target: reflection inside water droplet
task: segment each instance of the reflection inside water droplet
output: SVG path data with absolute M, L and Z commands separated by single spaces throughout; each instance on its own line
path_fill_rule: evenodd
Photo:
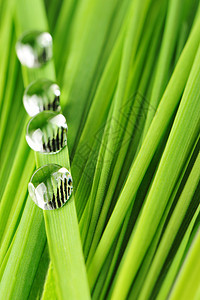
M 38 206 L 44 210 L 50 210 L 59 208 L 63 206 L 69 199 L 72 193 L 73 189 L 73 184 L 71 175 L 69 171 L 65 168 L 55 164 L 51 164 L 44 166 L 37 170 L 33 175 L 28 186 L 29 194 L 32 199 Z
M 34 151 L 46 153 L 54 153 L 58 152 L 64 148 L 67 144 L 67 126 L 65 117 L 61 114 L 49 111 L 43 111 L 38 114 L 32 118 L 29 122 L 27 126 L 26 139 L 28 144 Z
M 22 65 L 24 65 L 30 68 L 35 68 L 40 67 L 47 62 L 52 58 L 52 39 L 51 35 L 47 32 L 33 31 L 29 31 L 31 32 L 26 33 L 22 36 L 21 36 L 16 44 L 16 49 L 17 55 Z
M 60 111 L 61 109 L 59 101 L 60 99 L 60 89 L 58 85 L 51 81 L 47 79 L 40 79 L 36 81 L 35 81 L 29 85 L 26 89 L 24 93 L 23 100 L 24 106 L 27 112 L 30 116 L 34 116 L 40 112 L 45 110 Z

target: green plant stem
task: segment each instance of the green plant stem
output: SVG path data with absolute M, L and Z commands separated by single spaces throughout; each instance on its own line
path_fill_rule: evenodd
M 101 54 L 104 50 L 109 26 L 110 26 L 115 8 L 119 5 L 120 1 L 111 1 L 101 0 L 93 1 L 89 1 L 83 2 L 76 16 L 76 27 L 73 32 L 75 38 L 72 42 L 71 49 L 65 71 L 64 80 L 63 99 L 68 102 L 62 103 L 67 108 L 66 113 L 69 125 L 71 129 L 69 133 L 69 147 L 72 158 L 81 132 L 83 126 L 82 122 L 87 114 L 91 103 L 90 93 L 92 88 L 94 88 L 93 83 L 94 79 L 93 79 L 98 71 L 99 59 L 101 58 Z M 110 45 L 110 51 L 113 45 Z M 80 94 L 81 96 L 81 102 L 80 99 Z
M 91 221 L 91 222 L 88 234 L 94 230 L 94 225 L 96 225 L 94 236 L 90 235 L 93 237 L 92 242 L 90 249 L 90 253 L 88 257 L 88 262 L 93 255 L 95 251 L 104 227 L 108 211 L 111 204 L 112 197 L 115 191 L 115 187 L 120 176 L 129 144 L 127 140 L 131 140 L 135 129 L 135 127 L 137 131 L 137 119 L 141 109 L 142 105 L 144 105 L 145 97 L 144 95 L 147 84 L 148 78 L 150 74 L 153 63 L 153 59 L 155 55 L 160 33 L 162 22 L 155 34 L 155 38 L 152 43 L 145 69 L 143 71 L 143 75 L 138 89 L 143 96 L 144 97 L 136 96 L 133 100 L 133 104 L 131 108 L 131 114 L 129 111 L 129 116 L 127 125 L 125 133 L 123 137 L 122 143 L 112 175 L 107 193 L 106 194 L 102 209 L 96 226 L 97 218 Z M 140 61 L 142 55 L 138 55 L 136 62 L 136 67 L 132 69 L 134 74 L 138 74 L 139 68 L 137 61 Z M 95 206 L 93 213 L 97 216 L 98 209 Z M 135 86 L 134 90 L 137 90 L 137 85 L 134 83 L 138 81 L 135 78 L 133 85 Z M 132 150 L 132 156 L 134 159 L 134 153 Z M 147 41 L 152 37 L 149 35 Z M 141 45 L 143 51 L 142 52 L 146 53 Z M 144 77 L 146 78 L 146 82 L 144 82 Z M 130 139 L 130 132 L 132 133 Z M 148 46 L 148 42 L 146 46 L 145 48 Z M 139 131 L 141 128 L 138 128 Z M 99 203 L 96 204 L 99 205 Z
M 56 291 L 55 281 L 54 276 L 54 271 L 52 263 L 52 261 L 49 265 L 48 271 L 46 277 L 45 285 L 44 286 L 42 295 L 41 299 L 44 300 L 52 299 L 57 300 L 58 298 Z
M 2 141 L 4 137 L 9 113 L 13 98 L 14 98 L 15 86 L 14 84 L 13 86 L 13 77 L 14 79 L 17 75 L 18 71 L 18 63 L 16 59 L 15 52 L 14 50 L 11 54 L 10 61 L 8 76 L 7 87 L 3 104 L 3 106 L 1 114 L 1 118 L 0 135 L 0 150 L 2 147 Z M 11 47 L 14 48 L 15 42 L 15 38 L 12 42 Z
M 15 2 L 15 0 L 11 0 L 13 1 L 6 1 L 4 9 L 0 10 L 2 13 L 4 12 L 3 16 L 0 18 L 1 22 L 5 25 L 0 27 L 1 42 L 0 51 L 1 62 L 0 75 L 0 83 L 1 81 L 0 90 L 0 110 L 2 109 L 3 99 L 3 95 L 5 90 L 7 79 L 7 69 L 9 65 L 9 58 L 11 51 L 12 53 L 12 48 L 9 49 L 12 40 L 13 34 L 13 19 L 12 19 Z
M 3 275 L 0 286 L 0 292 L 2 299 L 24 299 L 28 298 L 29 293 L 37 268 L 38 263 L 42 254 L 42 252 L 46 242 L 46 238 L 43 218 L 42 211 L 38 211 L 38 208 L 34 204 L 30 198 L 29 198 L 26 205 L 25 210 L 26 213 L 24 213 L 20 222 L 14 242 Z M 22 281 L 22 277 L 18 275 L 23 273 L 23 278 L 27 279 Z
M 124 99 L 124 94 L 126 90 L 127 84 L 127 79 L 130 72 L 130 62 L 132 62 L 135 57 L 138 46 L 140 35 L 144 24 L 144 20 L 146 16 L 147 11 L 151 1 L 147 0 L 141 7 L 141 2 L 138 1 L 134 2 L 132 8 L 130 16 L 130 22 L 127 31 L 128 33 L 124 45 L 121 65 L 118 84 L 115 95 L 113 112 L 109 127 L 105 135 L 107 139 L 103 163 L 101 168 L 97 168 L 98 176 L 95 176 L 95 180 L 93 184 L 93 189 L 92 189 L 90 198 L 91 202 L 91 211 L 95 211 L 95 215 L 99 214 L 101 206 L 99 205 L 97 211 L 94 207 L 95 203 L 100 203 L 105 194 L 105 188 L 108 178 L 114 155 L 117 149 L 118 141 L 120 141 L 123 125 L 122 121 L 120 122 L 121 119 L 120 110 L 126 99 Z M 91 240 L 94 232 L 91 232 L 90 232 L 87 240 L 86 247 L 86 256 L 89 250 Z M 88 214 L 89 217 L 87 226 L 89 228 L 92 221 L 92 214 Z M 92 225 L 93 231 L 96 224 Z M 125 120 L 125 125 L 128 120 Z M 116 137 L 116 132 L 117 134 L 117 140 Z M 96 222 L 96 216 L 95 217 Z
M 80 237 L 77 218 L 76 214 L 74 197 L 72 196 L 70 200 L 61 209 L 49 211 L 44 211 L 44 215 L 47 238 L 49 246 L 50 256 L 51 257 L 55 272 L 56 286 L 60 288 L 57 292 L 60 299 L 65 299 L 66 297 L 70 299 L 90 299 L 89 290 L 87 282 L 87 278 L 82 250 Z M 60 153 L 50 155 L 36 154 L 36 160 L 37 168 L 48 163 L 54 163 L 61 164 L 69 169 L 69 158 L 66 146 Z
M 149 297 L 151 292 L 154 285 L 164 262 L 180 226 L 182 222 L 193 195 L 199 182 L 200 176 L 200 154 L 199 154 L 192 170 L 181 195 L 176 206 L 172 216 L 168 224 L 154 259 L 149 272 L 145 280 L 142 291 L 138 299 L 140 300 L 145 299 Z
M 48 244 L 46 243 L 42 254 L 39 262 L 37 271 L 35 275 L 34 280 L 32 284 L 28 299 L 30 300 L 41 299 L 44 287 L 44 284 L 46 277 L 49 265 L 49 255 Z
M 180 16 L 181 14 L 180 12 L 182 8 L 182 0 L 170 0 L 168 5 L 168 10 L 166 22 L 161 48 L 159 54 L 158 63 L 156 69 L 156 73 L 154 83 L 150 100 L 151 105 L 155 110 L 148 110 L 144 129 L 143 133 L 145 137 L 148 130 L 154 115 L 156 109 L 157 108 L 162 95 L 168 81 L 168 74 L 173 54 L 175 49 L 175 45 L 179 30 L 181 20 Z
M 103 158 L 105 154 L 106 148 L 105 150 L 104 142 L 107 143 L 108 139 L 107 132 L 108 129 L 109 131 L 110 122 L 110 118 L 112 115 L 113 110 L 113 106 L 112 106 L 109 112 L 107 123 L 106 123 L 103 135 L 102 142 L 99 152 L 97 163 L 95 167 L 95 171 L 97 170 L 97 176 L 95 172 L 95 180 L 92 187 L 95 191 L 95 187 L 97 190 L 98 185 L 98 181 L 100 174 L 99 170 L 101 170 L 103 161 Z M 88 200 L 88 206 L 87 206 L 84 208 L 88 211 L 83 215 L 83 217 L 80 222 L 81 234 L 82 239 L 84 247 L 84 254 L 87 259 L 88 250 L 85 244 L 85 241 L 89 230 L 89 226 L 90 220 L 92 214 L 93 208 L 93 199 L 90 193 L 90 196 Z
M 22 131 L 24 127 L 25 113 L 23 109 L 24 108 L 20 109 L 19 102 L 20 101 L 14 101 L 7 122 L 6 130 L 6 134 L 4 138 L 0 155 L 1 164 L 0 177 L 1 188 L 0 193 L 0 198 L 2 198 L 9 176 L 10 173 L 13 165 L 16 152 L 16 145 L 18 145 Z M 15 95 L 15 100 L 20 99 L 21 100 L 23 87 L 19 84 L 19 88 L 17 88 Z M 18 79 L 18 83 L 21 84 L 23 80 L 19 81 Z M 13 123 L 15 124 L 14 129 L 13 127 Z M 16 116 L 17 113 L 17 118 Z
M 154 233 L 159 223 L 175 181 L 176 182 L 185 161 L 190 152 L 196 136 L 200 129 L 200 120 L 199 116 L 200 106 L 200 94 L 197 87 L 200 83 L 200 74 L 198 74 L 198 69 L 200 66 L 200 47 L 197 52 L 193 67 L 188 80 L 180 106 L 163 155 L 155 178 L 140 218 L 138 225 L 127 254 L 114 289 L 112 297 L 114 299 L 124 299 L 129 289 L 131 282 L 135 275 L 140 265 L 143 256 L 148 248 Z M 127 270 L 131 270 L 131 274 L 129 271 L 129 276 L 127 279 Z M 187 131 L 188 135 L 183 134 L 185 128 Z M 182 145 L 186 145 L 184 149 L 182 149 Z M 162 198 L 162 203 L 158 200 Z M 193 122 L 191 122 L 191 118 L 193 118 Z M 135 253 L 134 258 L 133 257 L 133 252 Z M 141 240 L 141 235 L 144 238 Z
M 198 19 L 187 43 L 185 47 L 169 83 L 163 96 L 156 115 L 153 121 L 136 159 L 131 169 L 125 186 L 117 202 L 117 204 L 113 212 L 93 258 L 88 270 L 88 273 L 90 285 L 92 287 L 97 277 L 103 262 L 122 223 L 128 209 L 131 203 L 131 201 L 137 190 L 160 141 L 165 130 L 179 102 L 179 100 L 185 85 L 190 71 L 199 42 L 198 30 L 200 23 L 200 19 Z
M 188 170 L 191 171 L 191 165 L 192 167 L 196 158 L 196 152 L 198 152 L 198 144 L 199 143 L 195 144 L 194 149 L 188 161 L 185 165 L 184 169 L 172 194 L 166 208 L 161 221 L 152 242 L 147 252 L 139 270 L 134 281 L 133 282 L 132 286 L 131 291 L 129 294 L 129 298 L 138 299 L 139 292 L 141 291 L 149 270 L 156 251 L 162 237 L 166 222 L 173 203 L 176 202 L 179 197 L 185 183 L 185 178 L 187 178 L 188 174 Z M 140 194 L 139 192 L 138 190 L 138 194 Z M 127 248 L 128 250 L 128 245 Z
M 20 167 L 23 166 L 27 156 L 26 152 L 27 152 L 28 148 L 27 144 L 26 144 L 24 136 L 22 136 L 19 144 L 15 158 L 14 165 L 13 163 L 12 169 L 9 176 L 8 182 L 5 189 L 0 206 L 0 240 L 2 238 L 6 224 L 12 206 L 12 202 L 14 197 L 20 180 L 20 176 L 22 175 L 23 169 Z M 18 174 L 17 178 L 16 174 Z
M 199 229 L 192 244 L 187 257 L 186 258 L 176 282 L 169 297 L 170 300 L 183 299 L 183 300 L 190 299 L 198 299 L 199 291 L 200 274 L 199 270 L 200 264 L 200 258 L 199 254 L 200 250 L 200 229 Z
M 200 212 L 200 205 L 199 205 L 192 219 L 184 236 L 180 246 L 179 247 L 175 257 L 165 278 L 163 283 L 162 284 L 158 294 L 156 298 L 158 300 L 166 299 L 168 296 L 171 288 L 176 277 L 177 273 L 180 268 L 181 262 L 183 258 L 184 254 L 186 248 L 192 231 L 194 226 L 194 224 L 198 217 Z
M 23 187 L 28 185 L 29 179 L 29 173 L 30 171 L 34 172 L 35 165 L 33 153 L 30 152 L 29 156 L 26 162 L 20 181 L 17 192 L 14 198 L 12 207 L 10 213 L 9 217 L 5 220 L 6 224 L 6 225 L 5 229 L 3 233 L 1 246 L 0 261 L 0 266 L 2 262 L 7 250 L 8 249 L 15 232 L 20 218 L 20 216 L 23 210 L 23 206 L 25 205 L 27 190 Z
M 100 81 L 95 95 L 84 127 L 72 162 L 72 171 L 78 183 L 80 182 L 81 173 L 80 166 L 85 165 L 87 161 L 87 156 L 83 156 L 81 149 L 87 144 L 91 149 L 94 142 L 97 134 L 102 127 L 105 126 L 112 98 L 116 85 L 118 77 L 120 66 L 120 62 L 124 37 L 125 25 L 124 25 L 120 32 L 117 40 L 110 56 Z M 98 114 L 98 120 L 96 117 Z M 105 102 L 102 101 L 103 98 Z
M 67 294 L 72 299 L 76 298 L 80 300 L 82 295 L 86 299 L 90 299 L 89 292 L 87 283 L 85 267 L 82 253 L 77 221 L 73 196 L 66 207 L 60 212 L 52 212 L 52 215 L 45 214 L 46 225 L 48 238 L 53 237 L 49 242 L 50 246 L 54 248 L 49 249 L 55 263 L 58 258 L 54 241 L 52 246 L 52 241 L 58 237 L 61 248 L 59 247 L 60 255 L 63 259 L 58 261 L 56 272 L 57 276 L 55 280 L 59 280 L 57 287 L 61 287 L 61 297 L 63 300 Z M 22 253 L 16 264 L 16 271 L 21 279 L 26 277 L 27 286 L 24 292 L 24 296 L 26 299 L 26 295 L 25 291 L 29 292 L 35 275 L 27 277 L 28 272 L 22 272 L 21 266 L 22 262 L 25 263 L 24 269 L 25 268 L 30 271 L 33 264 L 35 273 L 45 244 L 41 244 L 47 240 L 44 233 L 44 240 L 37 234 L 41 229 L 43 222 L 43 217 L 41 217 L 41 211 L 29 200 L 26 206 L 28 207 L 23 214 L 22 220 L 26 220 L 30 232 L 38 238 L 27 241 L 28 238 L 24 238 L 24 247 Z M 41 2 L 34 3 L 26 1 L 23 5 L 25 11 L 27 8 L 26 16 L 29 20 L 25 24 L 25 18 L 19 18 L 23 12 L 21 2 L 19 4 L 20 9 L 17 12 L 17 23 L 19 28 L 31 28 L 35 22 L 31 23 L 31 19 L 39 12 L 42 21 L 37 23 L 36 27 L 45 29 L 44 21 L 44 12 Z M 27 229 L 22 226 L 23 222 L 21 221 L 18 229 L 18 233 L 11 251 L 4 275 L 3 286 L 7 284 L 6 281 L 8 277 L 14 262 L 14 257 L 15 253 L 18 249 L 19 245 L 18 241 L 27 236 L 24 231 Z M 48 75 L 50 79 L 54 77 L 53 63 L 44 68 L 39 71 L 30 71 L 23 67 L 23 74 L 25 85 L 29 82 L 39 77 L 43 77 Z M 65 164 L 68 157 L 67 147 L 63 154 L 55 156 L 50 155 L 47 159 L 48 162 L 53 162 L 52 159 L 58 163 Z M 10 294 L 20 295 L 23 289 L 23 285 L 19 286 L 19 281 L 15 281 L 13 278 L 9 291 Z M 39 167 L 40 159 L 44 164 L 46 159 L 40 155 L 37 159 L 37 164 Z M 74 249 L 69 253 L 65 243 L 68 238 L 69 242 L 68 249 Z M 62 211 L 67 209 L 68 208 L 69 217 L 66 217 Z M 31 204 L 35 207 L 31 211 L 31 217 L 29 216 Z M 68 288 L 65 286 L 67 275 L 69 279 L 67 282 Z M 29 260 L 33 255 L 32 265 L 30 264 Z M 37 252 L 33 253 L 34 247 L 37 247 Z M 71 226 L 73 222 L 72 228 L 68 223 L 71 219 Z M 28 257 L 26 262 L 23 256 Z M 20 151 L 20 155 L 24 152 Z M 59 217 L 55 215 L 59 213 Z M 65 226 L 67 222 L 68 227 Z M 67 234 L 71 233 L 71 236 Z

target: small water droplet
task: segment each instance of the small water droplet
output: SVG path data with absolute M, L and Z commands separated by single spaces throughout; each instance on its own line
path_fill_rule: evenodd
M 16 44 L 16 49 L 17 55 L 22 65 L 24 65 L 30 68 L 35 68 L 40 67 L 49 61 L 52 57 L 52 39 L 51 35 L 47 32 L 33 31 L 31 31 L 26 33 L 21 36 Z
M 27 142 L 30 147 L 35 151 L 45 153 L 54 153 L 58 152 L 64 148 L 67 144 L 67 126 L 65 117 L 61 114 L 56 113 L 51 111 L 44 111 L 39 113 L 30 120 L 27 126 L 26 137 Z
M 59 208 L 63 206 L 69 199 L 71 195 L 73 190 L 73 186 L 72 179 L 70 172 L 65 168 L 55 164 L 49 164 L 42 167 L 35 171 L 28 185 L 29 194 L 32 199 L 36 204 L 38 206 L 44 210 L 50 210 Z
M 45 110 L 60 111 L 61 109 L 59 101 L 60 99 L 60 90 L 59 86 L 55 83 L 47 79 L 39 79 L 39 80 L 32 82 L 26 89 L 24 93 L 23 100 L 24 106 L 27 112 L 30 116 L 34 116 L 40 112 Z

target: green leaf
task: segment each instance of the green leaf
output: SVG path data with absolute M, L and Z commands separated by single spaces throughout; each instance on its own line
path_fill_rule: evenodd
M 176 108 L 185 85 L 194 59 L 199 42 L 198 33 L 198 29 L 200 22 L 200 18 L 199 18 L 184 49 L 177 65 L 163 96 L 155 116 L 137 157 L 131 169 L 125 186 L 118 200 L 115 208 L 105 230 L 88 270 L 89 280 L 91 287 L 94 285 L 103 262 L 121 225 L 127 211 L 143 177 L 148 166 L 154 154 L 165 129 L 169 123 L 170 119 Z
M 199 287 L 200 275 L 199 271 L 200 263 L 200 258 L 199 254 L 200 248 L 200 230 L 197 231 L 194 241 L 192 244 L 187 257 L 186 258 L 182 268 L 176 282 L 174 287 L 169 297 L 169 299 L 175 300 L 176 299 L 188 299 L 188 297 L 192 299 L 198 299 L 199 297 Z

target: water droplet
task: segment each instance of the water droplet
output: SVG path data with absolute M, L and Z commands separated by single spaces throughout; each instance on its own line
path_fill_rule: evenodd
M 32 199 L 36 204 L 38 206 L 44 210 L 50 210 L 59 208 L 63 206 L 69 199 L 72 193 L 73 189 L 73 184 L 71 175 L 69 171 L 65 168 L 55 164 L 50 164 L 41 167 L 34 173 L 28 185 L 29 194 Z
M 39 80 L 32 82 L 26 89 L 23 97 L 23 101 L 25 108 L 27 112 L 30 116 L 34 116 L 40 112 L 45 110 L 60 111 L 61 109 L 59 101 L 60 93 L 60 89 L 58 85 L 51 81 L 47 79 L 39 79 Z
M 30 68 L 35 68 L 40 67 L 51 59 L 53 54 L 52 53 L 52 39 L 51 35 L 47 32 L 33 31 L 31 31 L 26 33 L 21 36 L 16 44 L 16 49 L 17 55 L 22 65 L 24 65 Z
M 56 113 L 51 111 L 43 111 L 38 114 L 32 118 L 29 122 L 27 126 L 26 139 L 29 146 L 35 151 L 45 153 L 54 153 L 58 152 L 64 148 L 67 144 L 67 126 L 65 117 L 61 114 Z

